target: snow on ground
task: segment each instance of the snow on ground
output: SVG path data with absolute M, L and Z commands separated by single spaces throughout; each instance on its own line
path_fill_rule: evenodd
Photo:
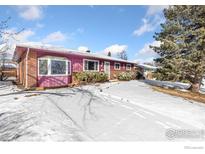
M 205 111 L 205 104 L 196 102 L 191 100 L 186 100 L 182 98 L 173 96 L 166 94 L 154 91 L 153 91 L 151 87 L 143 82 L 133 81 L 129 81 L 131 82 L 122 82 L 116 86 L 113 86 L 109 88 L 105 88 L 105 90 L 103 90 L 104 94 L 117 99 L 123 99 L 128 101 L 132 104 L 134 104 L 142 107 L 162 114 L 173 118 L 180 119 L 187 122 L 191 124 L 195 124 L 195 127 L 201 128 L 205 128 L 205 117 L 204 119 L 205 114 L 204 109 Z
M 186 90 L 186 89 L 190 88 L 191 85 L 187 83 L 175 82 L 166 81 L 152 80 L 144 80 L 145 83 L 155 86 L 164 87 L 172 88 L 177 89 L 182 89 Z
M 55 98 L 59 100 L 63 97 L 67 97 L 65 98 L 68 99 L 76 94 L 69 88 L 65 93 L 59 92 L 61 93 L 53 92 L 52 90 L 35 92 L 22 91 L 13 86 L 4 87 L 4 86 L 0 88 L 0 141 L 15 141 L 13 140 L 21 141 L 74 141 L 91 140 L 88 136 L 83 134 L 82 128 L 78 127 L 72 120 L 67 113 L 62 112 L 60 108 L 58 108 L 57 104 L 51 99 Z
M 87 141 L 91 140 L 96 141 L 169 141 L 165 134 L 168 129 L 181 129 L 198 130 L 205 129 L 205 105 L 201 103 L 196 102 L 153 91 L 151 87 L 145 83 L 137 81 L 131 81 L 129 82 L 118 82 L 90 85 L 73 88 L 67 88 L 53 89 L 42 91 L 22 91 L 11 85 L 4 85 L 0 84 L 0 140 L 3 141 Z M 204 140 L 204 138 L 198 138 L 194 139 L 186 138 L 184 140 Z M 174 139 L 178 141 L 182 139 Z

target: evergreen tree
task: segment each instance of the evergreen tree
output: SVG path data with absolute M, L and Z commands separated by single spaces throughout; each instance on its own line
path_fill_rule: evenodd
M 109 51 L 107 55 L 107 56 L 111 57 L 111 52 Z
M 154 60 L 161 65 L 161 68 L 157 70 L 156 75 L 157 79 L 163 80 L 167 80 L 187 82 L 191 83 L 191 90 L 195 92 L 199 90 L 199 88 L 202 78 L 205 73 L 205 6 L 198 6 L 196 5 L 192 6 L 188 6 L 182 5 L 184 6 L 171 6 L 167 9 L 164 10 L 165 23 L 161 24 L 161 33 L 155 33 L 154 38 L 162 43 L 159 47 L 151 46 L 157 54 L 161 57 Z

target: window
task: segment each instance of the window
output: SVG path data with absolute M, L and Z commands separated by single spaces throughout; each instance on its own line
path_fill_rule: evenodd
M 48 57 L 39 58 L 38 60 L 39 66 L 38 64 L 39 75 L 46 75 L 44 76 L 48 75 L 50 76 L 57 75 L 70 75 L 71 73 L 71 68 L 70 63 L 71 65 L 70 61 L 64 58 L 56 57 L 52 57 L 48 56 Z
M 51 74 L 66 74 L 66 61 L 65 61 L 59 60 L 61 61 L 57 60 L 51 60 Z
M 42 75 L 47 75 L 48 73 L 48 60 L 46 59 L 40 59 L 39 62 L 39 74 Z
M 131 64 L 126 64 L 126 70 L 131 70 Z
M 99 71 L 99 61 L 95 60 L 90 60 L 84 59 L 83 66 L 84 64 L 84 71 Z
M 115 63 L 114 66 L 115 71 L 116 70 L 120 70 L 120 63 Z

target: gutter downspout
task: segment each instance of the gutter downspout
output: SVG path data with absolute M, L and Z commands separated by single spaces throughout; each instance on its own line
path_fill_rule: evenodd
M 30 49 L 31 48 L 27 48 L 26 59 L 26 82 L 25 87 L 27 90 L 28 86 L 28 57 Z

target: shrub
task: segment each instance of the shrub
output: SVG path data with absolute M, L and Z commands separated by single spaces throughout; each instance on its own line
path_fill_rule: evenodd
M 124 81 L 128 81 L 133 79 L 133 76 L 134 74 L 130 72 L 121 72 L 120 74 L 119 72 L 117 79 L 118 77 L 118 80 Z
M 107 81 L 108 79 L 108 75 L 106 73 L 102 72 L 79 72 L 75 74 L 75 77 L 77 81 L 81 83 L 83 82 L 88 83 L 103 82 Z
M 84 73 L 78 72 L 80 73 L 76 73 L 75 75 L 75 79 L 79 81 L 87 81 L 87 77 L 88 78 L 86 74 Z

